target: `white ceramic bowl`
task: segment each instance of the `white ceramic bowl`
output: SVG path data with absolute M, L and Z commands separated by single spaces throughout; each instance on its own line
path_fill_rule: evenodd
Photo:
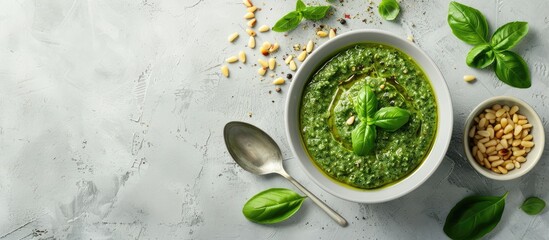
M 415 189 L 428 179 L 437 168 L 445 156 L 451 137 L 453 125 L 453 114 L 450 96 L 445 80 L 435 64 L 418 46 L 389 32 L 377 30 L 355 30 L 338 36 L 317 47 L 300 67 L 290 88 L 286 104 L 285 115 L 286 131 L 291 148 L 307 175 L 317 184 L 326 191 L 340 198 L 355 202 L 370 203 L 386 202 L 404 195 Z M 412 173 L 395 184 L 375 190 L 369 190 L 354 188 L 346 186 L 327 176 L 320 171 L 309 157 L 303 144 L 300 127 L 299 114 L 303 90 L 310 77 L 322 64 L 343 48 L 359 43 L 379 43 L 391 46 L 400 50 L 413 58 L 428 77 L 434 90 L 438 107 L 438 116 L 437 131 L 433 146 L 423 163 Z
M 517 98 L 509 96 L 496 96 L 488 99 L 479 104 L 470 114 L 465 123 L 463 139 L 465 153 L 469 162 L 473 168 L 481 174 L 489 178 L 497 180 L 509 180 L 517 178 L 529 172 L 538 162 L 543 152 L 545 143 L 545 137 L 543 125 L 538 115 L 532 107 L 531 107 L 525 102 Z M 532 131 L 534 146 L 526 157 L 527 161 L 521 164 L 521 168 L 510 171 L 506 174 L 501 174 L 495 173 L 478 164 L 472 154 L 472 150 L 470 144 L 469 131 L 473 126 L 474 122 L 474 118 L 488 108 L 491 108 L 494 104 L 507 105 L 511 107 L 515 105 L 519 107 L 519 114 L 526 116 L 530 124 L 533 125 Z

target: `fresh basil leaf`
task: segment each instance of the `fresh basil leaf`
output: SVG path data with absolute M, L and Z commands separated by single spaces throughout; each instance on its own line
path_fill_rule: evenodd
M 299 210 L 306 197 L 302 196 L 289 189 L 277 188 L 272 188 L 259 193 L 251 198 L 244 206 L 242 211 L 247 219 L 253 222 L 264 224 L 268 224 L 277 223 L 286 220 Z
M 353 152 L 359 156 L 363 156 L 369 154 L 373 152 L 375 148 L 375 139 L 377 135 L 375 126 L 369 125 L 365 122 L 362 121 L 351 133 L 352 141 Z
M 393 132 L 397 130 L 409 121 L 410 113 L 406 110 L 396 107 L 386 107 L 379 109 L 375 114 L 373 118 L 373 125 L 380 127 L 389 132 Z
M 526 213 L 530 215 L 536 215 L 542 212 L 546 205 L 545 201 L 542 200 L 542 199 L 535 197 L 531 197 L 527 199 L 526 199 L 520 208 Z
M 453 239 L 478 239 L 488 233 L 496 227 L 500 220 L 505 207 L 505 199 L 508 193 L 505 193 L 502 197 L 486 196 L 472 196 L 464 198 L 453 207 L 448 215 L 443 229 L 447 236 Z
M 495 58 L 495 54 L 491 46 L 487 44 L 480 44 L 482 45 L 475 46 L 468 54 L 466 60 L 467 65 L 471 67 L 480 68 L 485 68 L 492 64 L 494 62 Z
M 361 121 L 367 122 L 367 118 L 369 117 L 373 117 L 377 109 L 377 99 L 372 89 L 367 85 L 366 84 L 359 94 L 358 97 L 355 98 L 353 102 L 355 111 L 356 111 L 358 116 Z
M 303 16 L 300 11 L 294 11 L 290 12 L 284 16 L 279 20 L 278 20 L 272 28 L 273 31 L 280 32 L 284 32 L 292 30 L 296 28 L 302 20 Z
M 302 0 L 297 0 L 296 5 L 296 11 L 301 11 L 306 8 L 306 6 L 303 2 Z
M 327 12 L 330 8 L 330 6 L 310 6 L 305 8 L 300 12 L 302 13 L 304 18 L 310 20 L 319 20 L 325 17 Z
M 386 20 L 395 20 L 398 15 L 400 11 L 400 7 L 398 2 L 395 0 L 382 0 L 378 7 L 378 11 L 381 17 L 385 19 Z
M 494 49 L 498 51 L 504 50 L 508 50 L 512 48 L 518 44 L 521 40 L 528 32 L 528 22 L 509 22 L 496 30 L 491 39 L 491 44 Z
M 496 60 L 495 71 L 496 75 L 500 80 L 509 85 L 514 87 L 521 88 L 527 88 L 531 86 L 530 72 L 527 65 L 523 59 L 517 54 L 513 52 L 505 50 L 507 51 L 497 52 L 496 55 Z
M 456 37 L 469 44 L 474 45 L 485 43 L 487 43 L 488 27 L 487 21 L 482 13 L 476 9 L 467 6 L 456 2 L 452 1 L 449 6 L 448 15 L 448 22 L 451 29 L 453 33 Z

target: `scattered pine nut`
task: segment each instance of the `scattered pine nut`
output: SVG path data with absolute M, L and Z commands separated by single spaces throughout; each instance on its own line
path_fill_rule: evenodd
M 252 28 L 256 25 L 257 21 L 254 17 L 253 19 L 249 20 L 247 24 L 248 27 Z
M 303 62 L 307 56 L 307 52 L 305 51 L 303 51 L 298 55 L 297 60 L 300 60 L 298 61 Z
M 258 30 L 260 31 L 258 32 L 266 32 L 270 30 L 269 26 L 265 25 L 262 25 Z
M 224 76 L 228 78 L 229 76 L 229 71 L 228 66 L 224 65 L 221 67 L 221 72 L 223 75 Z
M 246 61 L 246 55 L 244 51 L 240 51 L 238 57 L 240 62 L 245 63 Z
M 281 77 L 280 77 L 276 79 L 272 82 L 274 85 L 281 85 L 285 83 L 285 79 Z
M 297 70 L 297 66 L 294 60 L 291 60 L 289 64 L 290 70 L 295 71 Z
M 260 76 L 264 76 L 266 72 L 266 68 L 262 67 L 258 69 L 258 73 Z
M 293 58 L 293 55 L 289 55 L 285 60 L 285 62 L 288 66 L 289 65 Z
M 408 41 L 410 42 L 414 42 L 414 39 L 412 35 L 408 35 L 407 38 Z
M 226 59 L 227 64 L 228 63 L 233 63 L 238 61 L 238 57 L 236 56 L 232 56 Z
M 248 47 L 252 49 L 256 48 L 255 47 L 255 38 L 254 36 L 250 36 L 248 43 Z
M 249 28 L 247 28 L 246 31 L 247 32 L 249 36 L 256 36 L 256 32 Z
M 335 31 L 332 27 L 332 29 L 330 29 L 329 34 L 329 38 L 331 39 L 335 37 L 336 35 Z
M 327 34 L 326 32 L 321 30 L 322 31 L 317 31 L 316 35 L 317 33 L 317 37 L 318 36 L 322 38 L 327 37 L 328 36 L 328 32 Z
M 467 82 L 471 82 L 477 79 L 476 78 L 474 75 L 464 75 L 463 79 L 465 79 L 463 80 Z
M 271 43 L 267 41 L 266 41 L 262 44 L 262 48 L 267 49 L 267 50 L 271 47 Z
M 231 42 L 232 42 L 239 37 L 239 34 L 236 32 L 228 36 L 228 41 Z
M 247 7 L 252 7 L 253 5 L 251 1 L 252 0 L 243 0 L 244 5 Z
M 269 54 L 269 53 L 268 49 L 266 49 L 262 47 L 260 49 L 261 54 L 265 56 L 268 56 Z
M 262 59 L 258 59 L 259 64 L 263 67 L 266 68 L 270 67 L 269 66 L 268 62 Z
M 311 40 L 309 40 L 308 44 L 306 46 L 306 51 L 307 53 L 311 53 L 313 51 L 314 45 L 313 41 Z
M 276 66 L 276 59 L 274 58 L 270 58 L 268 63 L 269 67 L 270 70 L 274 70 Z
M 355 120 L 355 116 L 351 116 L 351 117 L 347 119 L 346 124 L 348 125 L 352 125 L 353 124 Z
M 244 16 L 245 19 L 251 19 L 255 17 L 255 14 L 252 12 L 247 12 Z
M 257 9 L 257 7 L 255 6 L 250 6 L 252 7 L 248 7 L 247 10 L 249 12 L 250 12 L 254 13 Z
M 278 51 L 279 47 L 279 46 L 278 42 L 275 42 L 269 49 L 269 53 L 272 53 Z

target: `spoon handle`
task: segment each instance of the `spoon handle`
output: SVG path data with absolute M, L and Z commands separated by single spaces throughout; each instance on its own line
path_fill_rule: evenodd
M 291 176 L 284 172 L 285 173 L 279 173 L 283 176 L 293 184 L 302 192 L 306 195 L 316 204 L 323 210 L 335 221 L 340 225 L 344 227 L 347 226 L 347 221 L 339 214 L 319 199 L 293 178 Z

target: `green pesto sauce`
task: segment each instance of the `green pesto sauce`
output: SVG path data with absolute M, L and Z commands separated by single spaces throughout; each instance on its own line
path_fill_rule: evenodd
M 404 178 L 421 164 L 429 151 L 433 142 L 437 125 L 437 107 L 434 94 L 427 77 L 420 68 L 410 57 L 396 49 L 385 45 L 366 43 L 353 46 L 342 51 L 323 65 L 309 80 L 305 88 L 300 109 L 301 132 L 306 149 L 318 167 L 334 179 L 352 186 L 365 189 L 378 188 Z M 409 122 L 395 132 L 387 132 L 377 127 L 376 148 L 373 154 L 365 156 L 357 156 L 352 152 L 351 132 L 360 121 L 357 117 L 352 125 L 347 125 L 346 121 L 352 116 L 357 116 L 350 99 L 359 93 L 365 83 L 370 85 L 378 99 L 378 107 L 396 106 L 408 110 L 411 114 Z

